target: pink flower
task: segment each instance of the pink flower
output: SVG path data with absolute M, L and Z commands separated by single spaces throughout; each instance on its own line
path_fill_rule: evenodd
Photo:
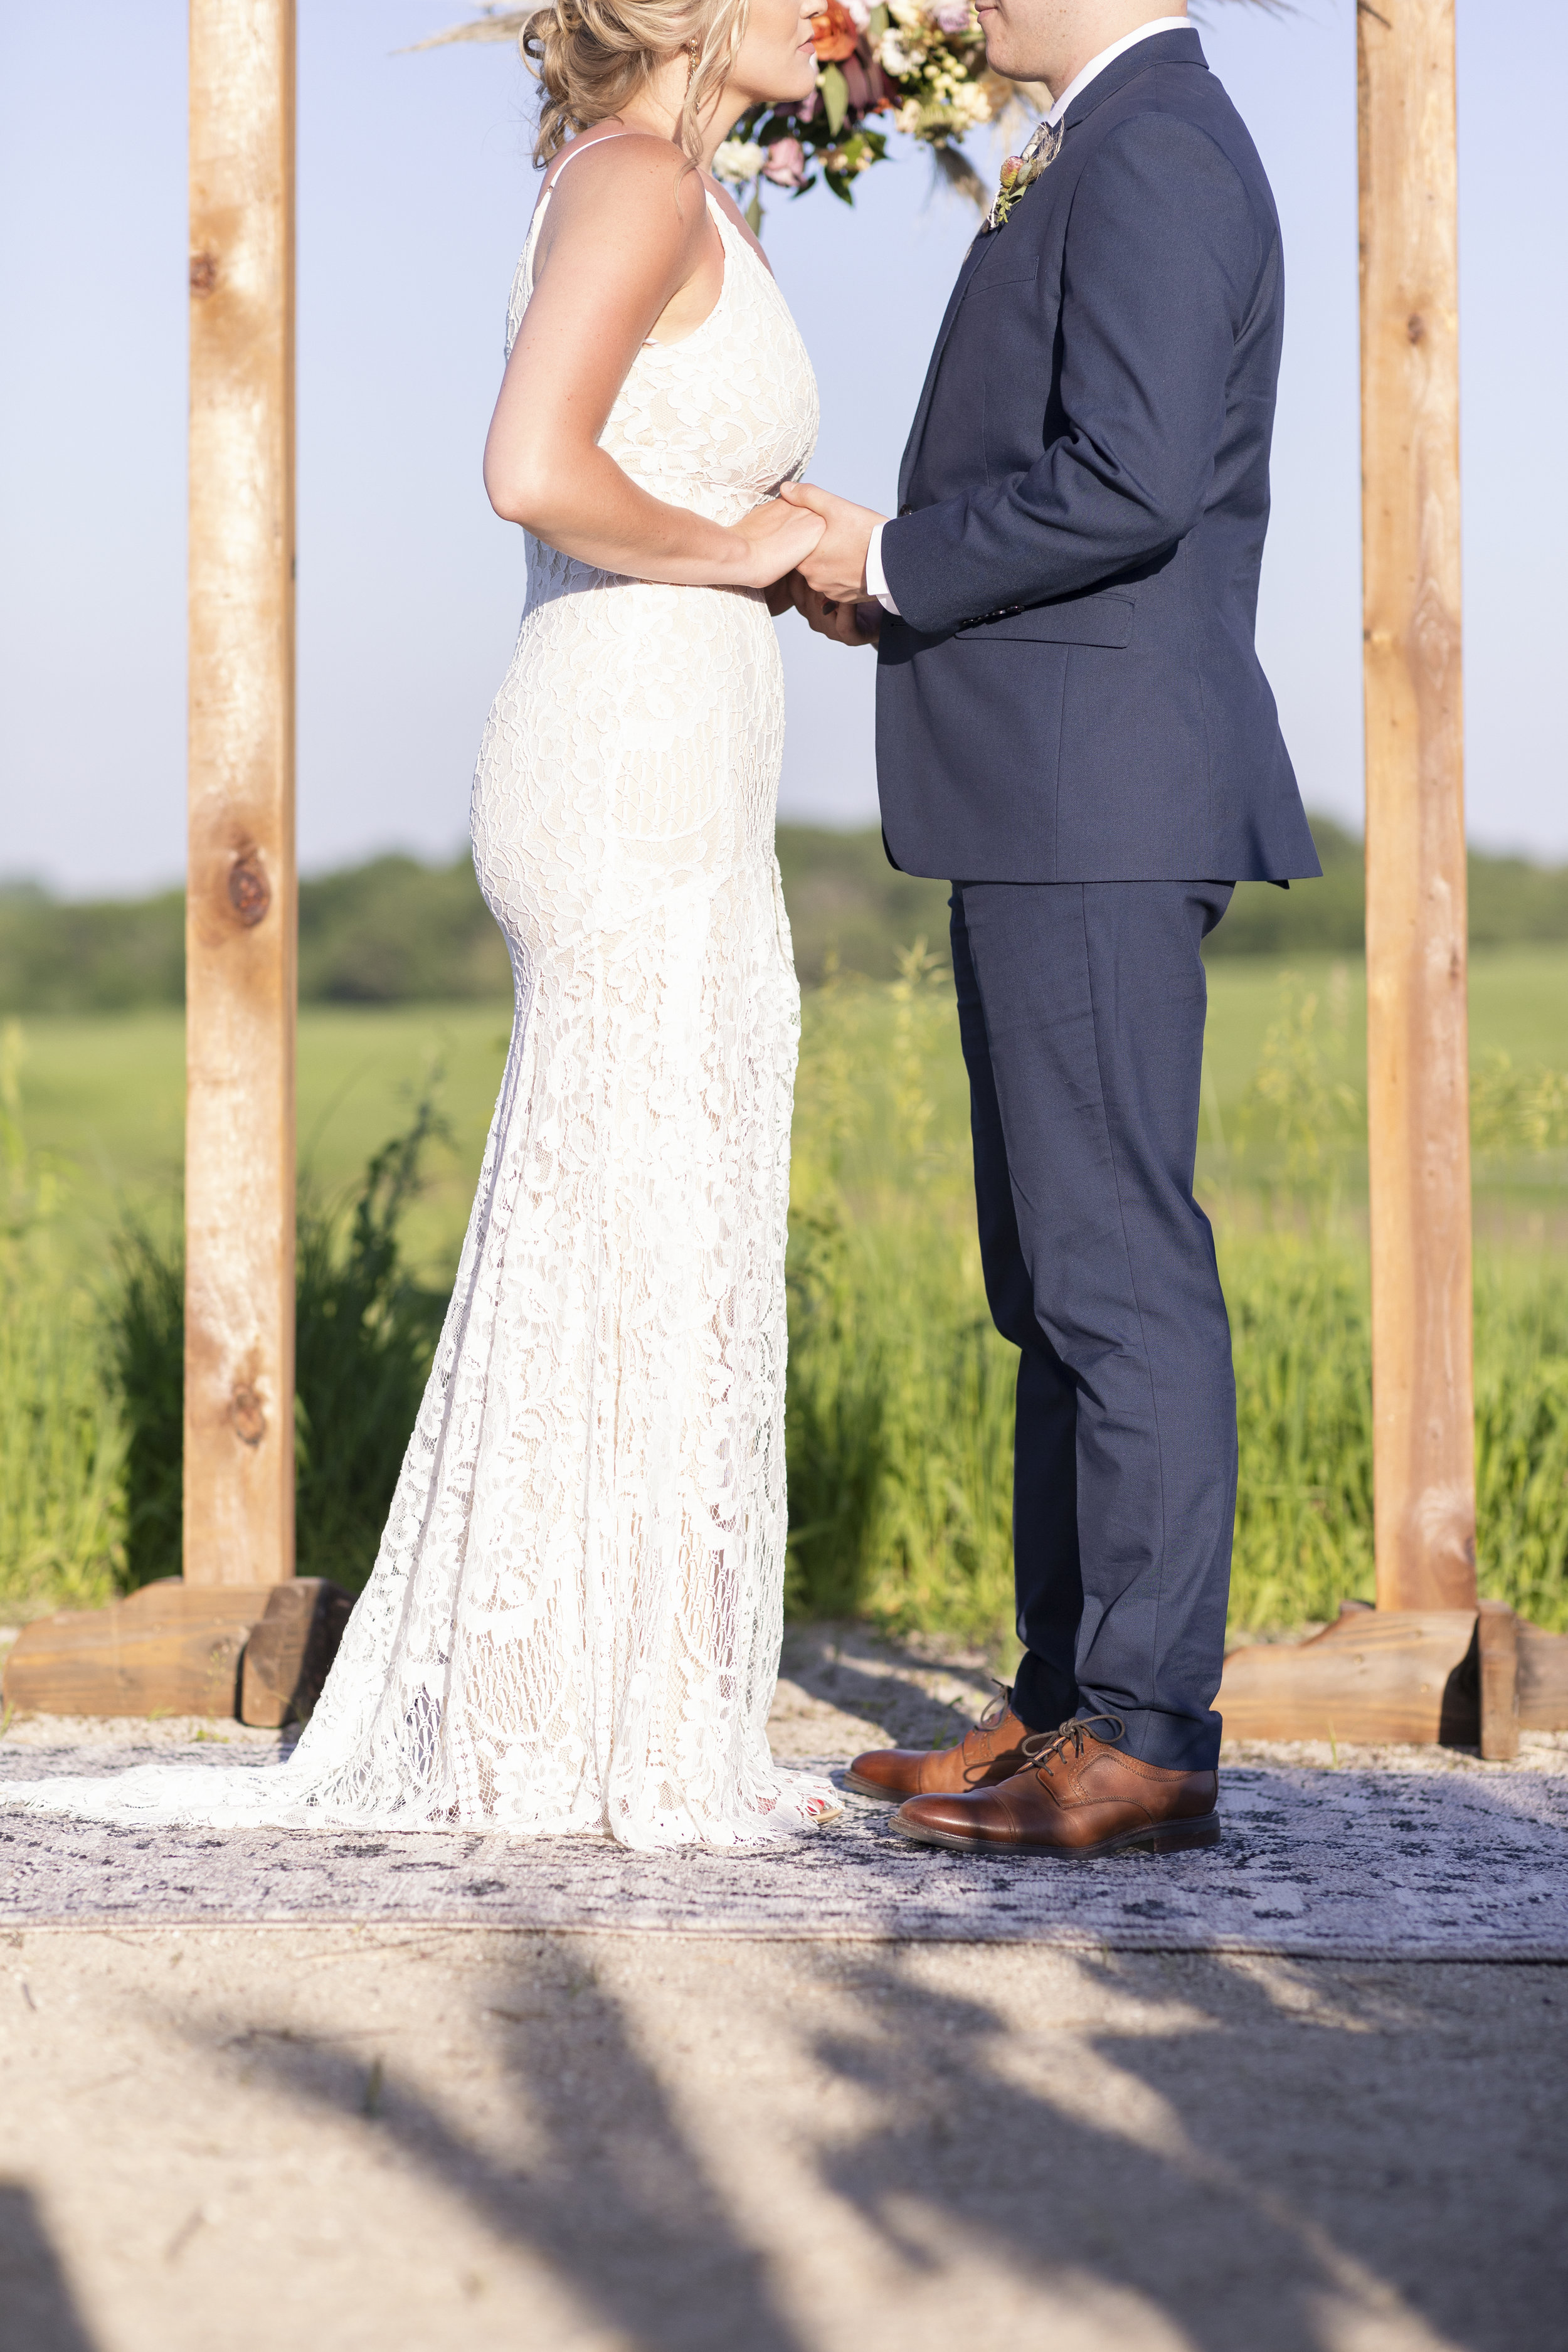
M 955 36 L 972 28 L 973 20 L 972 0 L 936 0 L 936 5 L 929 9 L 931 19 L 938 29 L 949 36 Z
M 770 182 L 784 187 L 799 187 L 806 177 L 806 159 L 802 142 L 792 137 L 770 143 L 763 176 Z

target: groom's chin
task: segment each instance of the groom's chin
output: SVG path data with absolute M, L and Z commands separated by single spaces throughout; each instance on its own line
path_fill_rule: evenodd
M 997 21 L 994 32 L 988 32 L 986 39 L 986 60 L 990 70 L 1005 79 L 1017 82 L 1037 82 L 1037 72 L 1031 71 L 1021 47 L 1010 38 L 1006 28 Z
M 1020 62 L 1019 44 L 998 12 L 984 6 L 980 10 L 981 26 L 984 38 L 987 65 L 993 71 L 1009 79 L 1033 79 Z

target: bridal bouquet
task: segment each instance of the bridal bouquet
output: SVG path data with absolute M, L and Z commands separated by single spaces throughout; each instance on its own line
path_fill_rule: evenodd
M 821 175 L 833 194 L 852 204 L 854 180 L 887 155 L 887 131 L 875 125 L 877 118 L 929 146 L 946 179 L 979 202 L 980 184 L 959 144 L 971 130 L 996 120 L 1016 96 L 1015 85 L 989 70 L 983 35 L 970 0 L 828 0 L 814 31 L 819 69 L 816 91 L 802 103 L 762 109 L 745 120 L 715 155 L 714 173 L 738 188 L 752 185 L 748 218 L 758 226 L 763 182 L 802 194 Z

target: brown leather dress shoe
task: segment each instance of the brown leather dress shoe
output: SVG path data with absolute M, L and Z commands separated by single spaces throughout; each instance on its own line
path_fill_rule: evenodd
M 845 1776 L 845 1785 L 864 1794 L 894 1802 L 928 1792 L 962 1791 L 989 1787 L 1016 1774 L 1024 1761 L 1023 1744 L 1028 1736 L 1027 1727 L 1011 1710 L 1011 1688 L 998 1684 L 998 1696 L 961 1741 L 949 1748 L 924 1750 L 900 1749 L 868 1751 L 854 1759 Z
M 1024 1768 L 998 1785 L 950 1794 L 921 1794 L 900 1807 L 891 1826 L 915 1842 L 967 1850 L 1021 1851 L 1065 1859 L 1088 1859 L 1129 1850 L 1165 1853 L 1218 1843 L 1217 1771 L 1179 1771 L 1145 1763 L 1089 1733 L 1087 1722 L 1121 1723 L 1115 1717 L 1100 1717 L 1066 1723 L 1054 1734 L 1031 1735 L 1024 1743 Z

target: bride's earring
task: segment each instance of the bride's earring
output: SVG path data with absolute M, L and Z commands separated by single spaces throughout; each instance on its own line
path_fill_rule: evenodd
M 700 43 L 695 37 L 685 45 L 689 64 L 687 89 L 689 94 L 700 57 Z

